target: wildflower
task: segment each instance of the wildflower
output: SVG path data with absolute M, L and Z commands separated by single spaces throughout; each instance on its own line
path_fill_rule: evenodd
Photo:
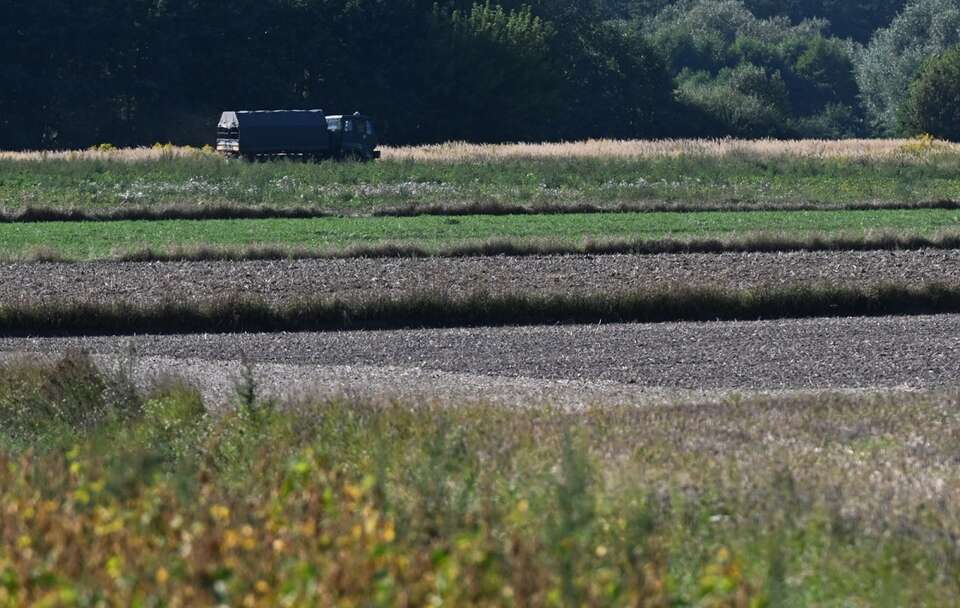
M 235 531 L 231 529 L 226 531 L 224 535 L 223 545 L 227 549 L 232 549 L 237 546 L 240 542 L 240 535 Z
M 361 487 L 356 485 L 350 484 L 349 483 L 344 485 L 344 492 L 350 499 L 357 500 L 362 497 L 363 491 Z
M 215 505 L 210 508 L 210 515 L 215 519 L 221 521 L 229 519 L 230 515 L 230 509 L 223 505 Z
M 162 585 L 166 583 L 169 579 L 169 572 L 165 568 L 161 567 L 156 571 L 155 576 L 155 580 L 157 584 Z
M 383 541 L 389 543 L 394 541 L 396 537 L 396 533 L 395 528 L 393 522 L 388 520 L 382 533 L 382 537 Z
M 106 569 L 107 573 L 111 578 L 116 579 L 121 578 L 123 571 L 123 560 L 121 556 L 115 555 L 106 561 Z

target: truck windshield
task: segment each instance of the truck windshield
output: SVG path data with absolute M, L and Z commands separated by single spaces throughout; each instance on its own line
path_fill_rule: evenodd
M 327 124 L 328 130 L 335 131 L 340 131 L 340 120 L 336 118 L 327 118 Z

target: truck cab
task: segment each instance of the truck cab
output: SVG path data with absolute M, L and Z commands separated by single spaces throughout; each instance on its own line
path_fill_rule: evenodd
M 326 119 L 333 149 L 339 150 L 339 155 L 344 158 L 354 157 L 360 160 L 368 160 L 380 158 L 380 152 L 375 149 L 378 145 L 377 130 L 373 119 L 358 112 L 351 115 L 328 115 Z

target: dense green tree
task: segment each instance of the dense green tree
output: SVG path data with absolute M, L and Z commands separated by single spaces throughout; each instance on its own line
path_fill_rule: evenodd
M 699 115 L 699 132 L 713 135 L 820 136 L 829 132 L 859 132 L 861 123 L 858 116 L 858 89 L 855 81 L 852 56 L 855 51 L 853 43 L 825 37 L 826 23 L 820 19 L 793 23 L 784 17 L 758 19 L 741 0 L 682 0 L 645 20 L 644 30 L 676 76 L 681 100 Z M 842 117 L 848 121 L 846 127 L 834 123 Z
M 734 134 L 745 137 L 781 137 L 790 135 L 787 125 L 789 106 L 786 88 L 779 72 L 768 73 L 764 68 L 747 64 L 743 64 L 733 69 L 724 69 L 715 77 L 706 72 L 684 72 L 679 76 L 681 101 L 709 117 L 709 122 L 699 125 L 706 135 L 721 135 Z
M 464 139 L 494 141 L 546 139 L 550 134 L 549 117 L 555 115 L 559 102 L 558 92 L 559 82 L 552 64 L 549 47 L 551 29 L 528 9 L 512 12 L 486 2 L 464 11 L 436 9 L 433 14 L 435 33 L 431 38 L 432 51 L 437 60 L 429 64 L 424 95 L 429 112 L 422 120 L 445 139 Z
M 911 86 L 908 97 L 900 110 L 900 121 L 902 130 L 909 134 L 917 134 L 926 133 L 939 138 L 960 142 L 960 46 L 955 46 L 942 54 L 929 60 L 923 65 Z
M 829 22 L 829 33 L 834 36 L 852 39 L 863 43 L 867 42 L 878 28 L 887 26 L 906 4 L 906 0 L 745 0 L 747 7 L 757 16 L 763 18 L 780 16 L 799 22 L 806 19 L 823 19 Z
M 802 41 L 796 46 L 792 68 L 790 72 L 796 76 L 792 84 L 791 97 L 796 111 L 803 115 L 819 112 L 829 105 L 851 105 L 857 103 L 858 88 L 856 83 L 851 47 L 838 40 L 816 36 Z
M 5 60 L 0 65 L 0 148 L 64 148 L 96 144 L 209 143 L 219 111 L 230 108 L 318 107 L 332 113 L 359 110 L 378 116 L 385 141 L 398 144 L 460 139 L 487 141 L 698 135 L 821 135 L 861 133 L 860 91 L 874 124 L 890 132 L 909 82 L 924 59 L 956 42 L 960 25 L 960 0 L 917 0 L 861 54 L 856 43 L 829 37 L 836 34 L 866 40 L 865 30 L 885 21 L 903 1 L 855 0 L 633 0 L 84 0 L 8 0 L 0 3 L 0 40 L 4 40 Z
M 960 0 L 918 0 L 911 4 L 888 27 L 878 32 L 864 52 L 859 55 L 856 64 L 856 76 L 867 115 L 876 131 L 886 134 L 896 133 L 898 122 L 898 110 L 905 100 L 911 83 L 925 60 L 960 42 Z

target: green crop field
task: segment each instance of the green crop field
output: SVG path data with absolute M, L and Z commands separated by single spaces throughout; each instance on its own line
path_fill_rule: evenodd
M 589 204 L 597 206 L 679 204 L 705 207 L 734 204 L 756 207 L 802 205 L 837 206 L 857 204 L 906 205 L 929 201 L 960 199 L 960 153 L 951 150 L 922 156 L 812 158 L 788 153 L 736 152 L 728 156 L 690 155 L 638 157 L 455 157 L 451 160 L 428 160 L 400 157 L 367 164 L 326 162 L 318 164 L 279 162 L 254 164 L 228 161 L 211 155 L 163 156 L 140 161 L 133 151 L 129 161 L 120 153 L 97 158 L 25 160 L 20 157 L 0 159 L 0 209 L 11 212 L 31 207 L 84 210 L 111 210 L 135 207 L 160 209 L 171 206 L 302 207 L 361 214 L 387 208 L 437 205 L 566 206 Z
M 897 232 L 920 235 L 960 227 L 960 210 L 916 209 L 912 210 L 703 212 L 691 213 L 668 212 L 567 214 L 506 216 L 444 216 L 239 220 L 181 220 L 82 222 L 21 222 L 0 224 L 0 254 L 12 259 L 42 247 L 67 258 L 94 259 L 146 247 L 160 249 L 187 246 L 240 247 L 259 245 L 277 245 L 302 248 L 334 249 L 390 242 L 416 243 L 431 246 L 451 245 L 468 240 L 505 239 L 513 240 L 536 239 L 576 242 L 586 238 L 615 238 L 658 239 L 666 237 L 721 237 L 761 231 L 794 235 L 842 233 Z

